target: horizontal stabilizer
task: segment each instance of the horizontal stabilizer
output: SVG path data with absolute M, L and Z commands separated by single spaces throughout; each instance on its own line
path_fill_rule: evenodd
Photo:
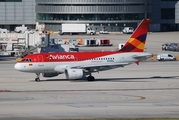
M 137 55 L 132 56 L 134 57 L 133 58 L 137 59 L 138 60 L 145 60 L 153 56 L 153 54 L 149 53 L 141 53 Z

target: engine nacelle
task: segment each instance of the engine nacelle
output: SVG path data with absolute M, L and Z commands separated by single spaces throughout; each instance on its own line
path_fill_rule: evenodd
M 66 69 L 65 71 L 65 75 L 67 79 L 79 79 L 83 77 L 83 70 L 81 69 Z
M 42 76 L 45 77 L 54 77 L 59 75 L 59 73 L 42 73 Z

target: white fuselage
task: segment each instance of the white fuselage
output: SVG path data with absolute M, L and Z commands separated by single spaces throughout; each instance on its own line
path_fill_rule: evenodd
M 140 56 L 138 55 L 145 57 L 145 60 L 153 55 L 149 53 L 137 52 L 131 52 L 129 53 L 117 53 L 109 55 L 96 58 L 86 59 L 87 60 L 71 61 L 59 61 L 53 62 L 55 61 L 49 62 L 22 62 L 16 63 L 14 67 L 18 70 L 23 72 L 40 73 L 52 73 L 56 72 L 55 69 L 55 67 L 60 66 L 60 70 L 59 73 L 63 73 L 65 70 L 66 69 L 74 67 L 82 67 L 86 65 L 91 65 L 91 66 L 107 64 L 120 63 L 125 63 L 130 64 L 140 60 L 142 59 L 137 59 L 133 56 Z

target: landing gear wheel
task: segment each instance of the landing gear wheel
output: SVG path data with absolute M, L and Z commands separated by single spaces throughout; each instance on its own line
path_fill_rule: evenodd
M 40 82 L 40 79 L 38 78 L 35 79 L 36 82 Z
M 87 79 L 89 81 L 94 81 L 96 79 L 92 76 L 88 76 Z
M 40 77 L 39 79 L 40 73 L 36 73 L 36 77 L 35 80 L 36 82 L 40 82 Z
M 94 35 L 95 34 L 91 32 L 90 35 Z

